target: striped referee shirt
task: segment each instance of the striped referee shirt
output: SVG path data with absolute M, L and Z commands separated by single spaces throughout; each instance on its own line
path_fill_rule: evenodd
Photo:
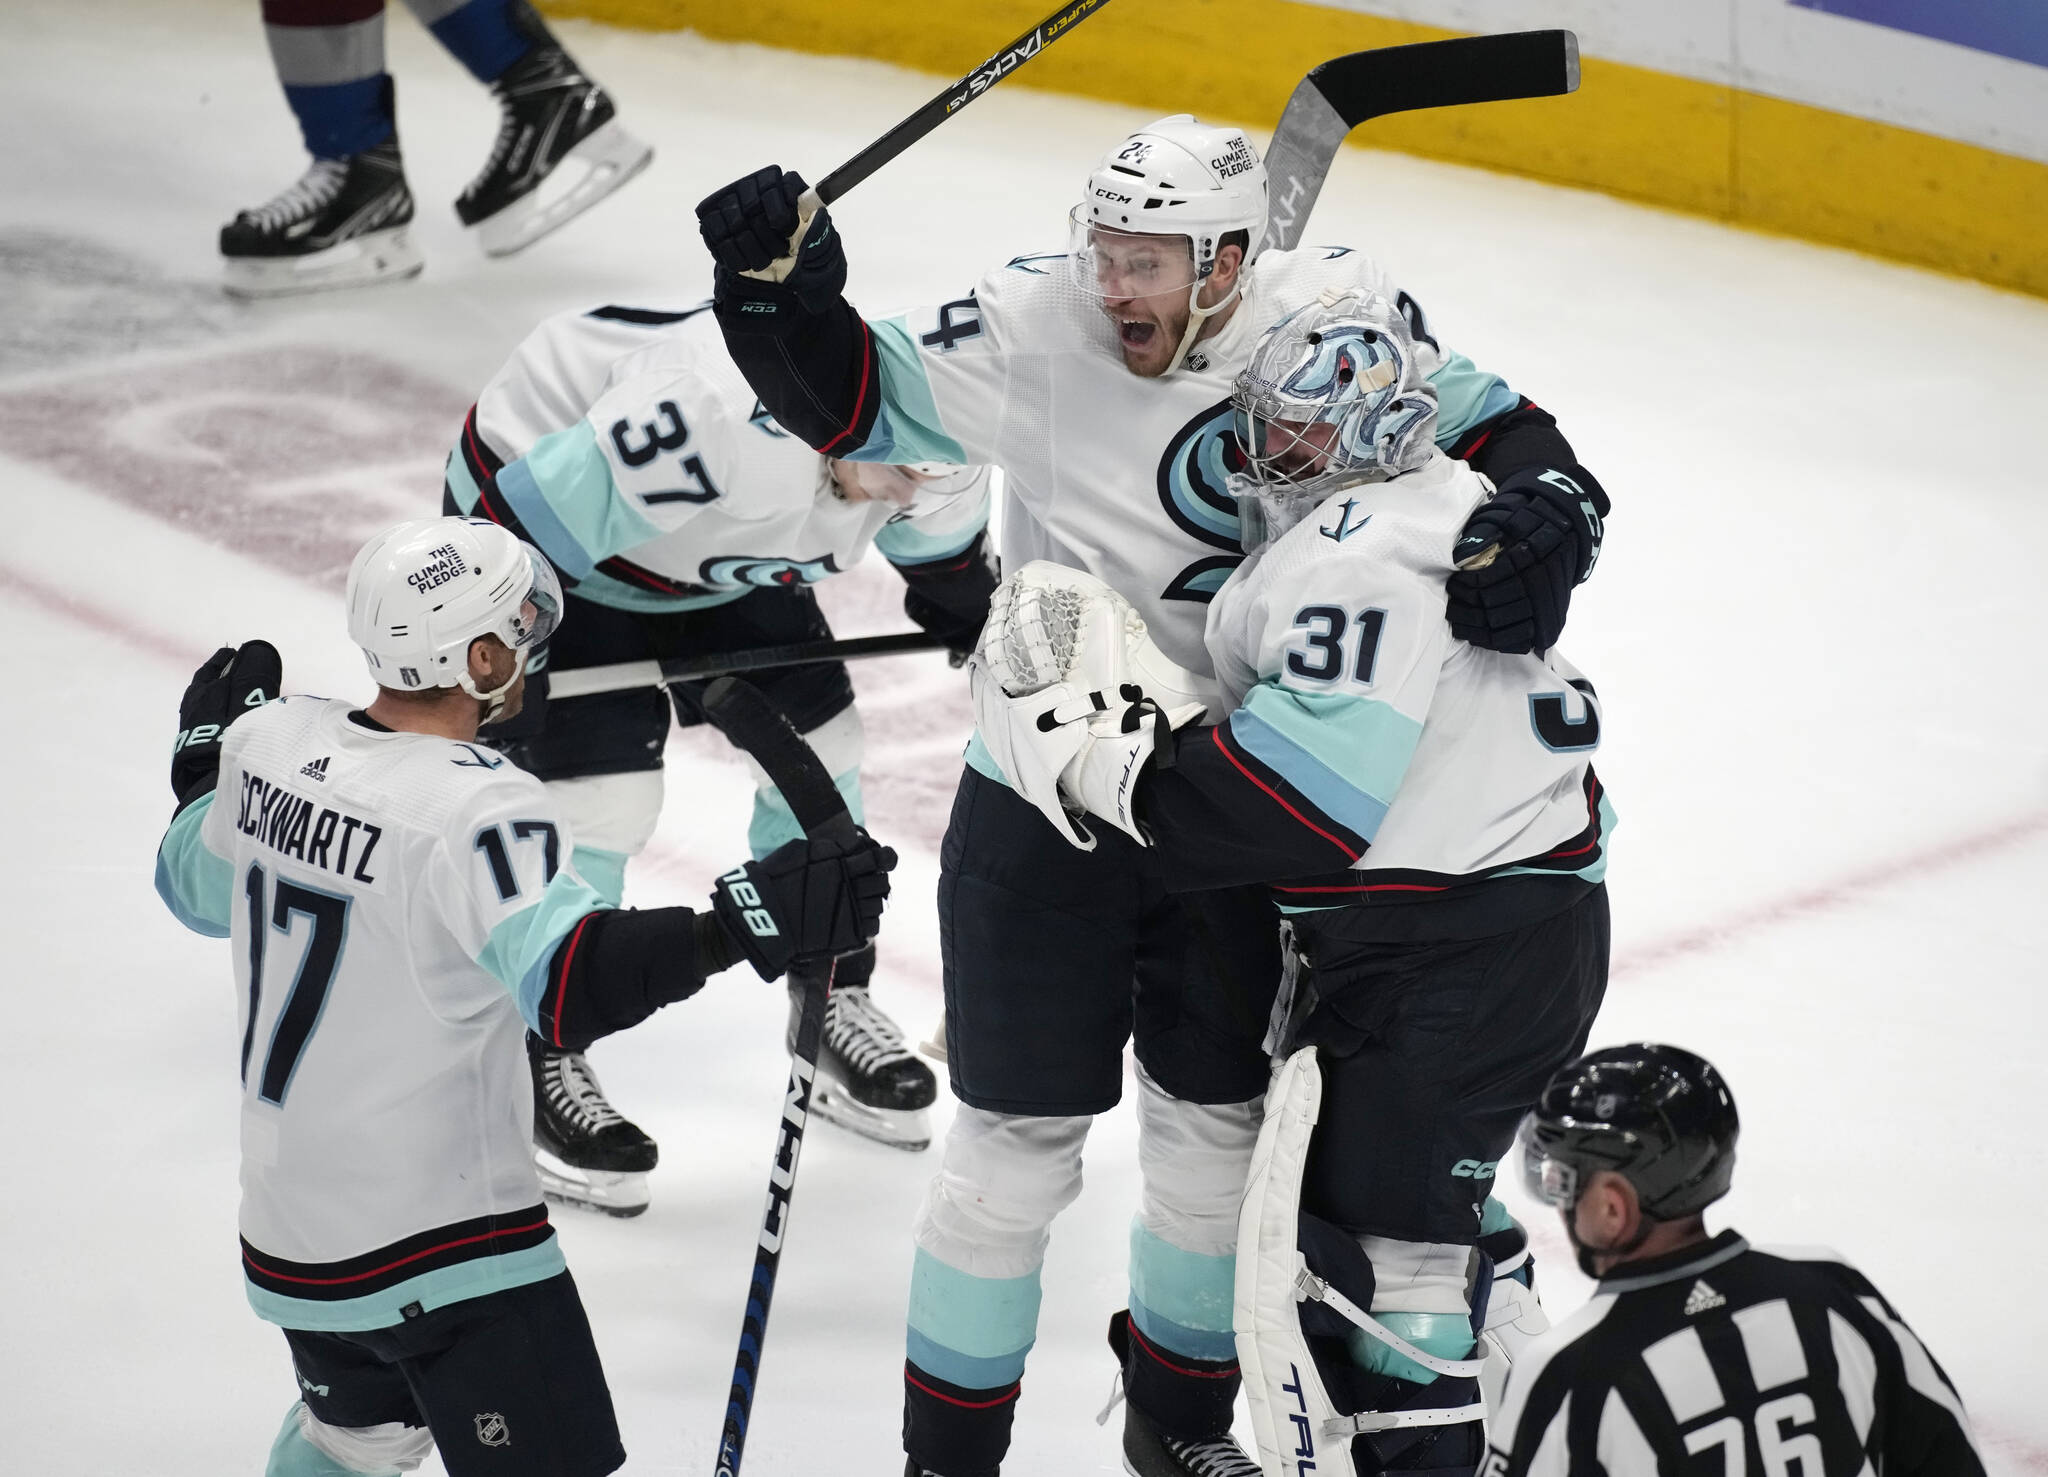
M 1589 1304 L 1541 1337 L 1514 1363 L 1482 1477 L 1911 1477 L 1983 1477 L 1985 1470 L 1956 1390 L 1919 1340 L 1866 1277 L 1828 1250 L 1798 1248 L 1753 1249 L 1731 1229 L 1702 1245 L 1625 1267 L 1601 1282 Z

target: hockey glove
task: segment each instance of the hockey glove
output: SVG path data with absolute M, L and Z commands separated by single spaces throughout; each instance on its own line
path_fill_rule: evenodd
M 1545 652 L 1555 645 L 1566 621 L 1572 588 L 1590 575 L 1599 554 L 1609 500 L 1590 472 L 1577 464 L 1562 472 L 1532 467 L 1510 474 L 1494 497 L 1475 511 L 1453 549 L 1458 569 L 1447 582 L 1447 616 L 1454 636 L 1477 646 L 1506 653 Z
M 998 583 L 998 573 L 986 551 L 984 535 L 978 535 L 968 550 L 954 558 L 925 565 L 897 567 L 907 586 L 904 602 L 905 614 L 923 630 L 945 642 L 952 667 L 961 667 L 973 651 L 988 616 L 991 597 Z
M 281 656 L 268 641 L 254 640 L 238 648 L 221 647 L 196 671 L 180 702 L 180 725 L 171 760 L 171 783 L 180 808 L 217 785 L 222 738 L 228 726 L 244 713 L 279 697 L 281 685 Z
M 790 330 L 801 315 L 824 313 L 841 297 L 848 275 L 843 246 L 826 210 L 801 217 L 798 202 L 807 187 L 800 175 L 771 166 L 741 179 L 705 198 L 697 207 L 701 234 L 717 265 L 714 294 L 721 321 L 735 330 L 775 334 Z
M 713 909 L 722 926 L 764 979 L 775 980 L 796 959 L 831 957 L 861 948 L 877 933 L 890 886 L 887 874 L 898 863 L 895 852 L 862 833 L 854 842 L 818 837 L 789 842 L 758 862 L 748 862 L 719 878 L 712 892 Z

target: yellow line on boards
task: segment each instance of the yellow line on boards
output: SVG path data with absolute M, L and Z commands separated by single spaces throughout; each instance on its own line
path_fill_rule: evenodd
M 2048 165 L 1876 122 L 1619 63 L 1585 58 L 1581 90 L 1572 97 L 1395 115 L 1368 123 L 1356 137 L 1371 145 L 1584 187 L 1901 260 L 2048 297 Z M 1172 112 L 1188 110 L 1270 130 L 1296 80 L 1315 63 L 1350 51 L 1442 38 L 1455 32 L 1285 0 L 1117 0 L 1031 62 L 1014 83 Z M 907 0 L 540 0 L 547 12 L 651 30 L 689 29 L 707 37 L 818 53 L 866 56 L 950 78 L 1044 17 L 1045 0 L 979 0 L 969 5 Z

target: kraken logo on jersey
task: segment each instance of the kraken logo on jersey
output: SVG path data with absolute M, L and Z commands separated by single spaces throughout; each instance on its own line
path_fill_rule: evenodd
M 744 556 L 723 557 L 705 561 L 700 570 L 701 580 L 713 586 L 731 587 L 782 588 L 815 583 L 840 570 L 834 555 L 828 554 L 817 560 L 793 560 Z
M 1161 593 L 1161 598 L 1208 602 L 1243 558 L 1237 504 L 1227 491 L 1227 476 L 1243 467 L 1243 457 L 1233 430 L 1232 403 L 1226 399 L 1198 414 L 1171 439 L 1158 465 L 1157 486 L 1160 502 L 1175 525 L 1196 540 L 1231 552 L 1200 559 L 1180 570 Z

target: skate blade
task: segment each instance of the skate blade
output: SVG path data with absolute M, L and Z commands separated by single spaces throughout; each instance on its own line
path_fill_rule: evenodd
M 577 144 L 533 190 L 475 225 L 483 252 L 490 257 L 516 253 L 572 220 L 624 185 L 650 162 L 653 148 L 624 131 L 614 120 Z
M 231 296 L 246 299 L 266 299 L 405 279 L 418 275 L 423 270 L 424 257 L 411 240 L 408 226 L 370 232 L 319 252 L 297 257 L 224 257 L 223 290 Z
M 535 1147 L 534 1160 L 544 1195 L 551 1201 L 620 1218 L 636 1217 L 647 1209 L 651 1200 L 647 1173 L 591 1170 L 571 1166 L 543 1148 Z
M 817 1117 L 872 1141 L 908 1152 L 918 1152 L 928 1148 L 932 1138 L 927 1110 L 891 1110 L 874 1108 L 857 1102 L 822 1075 L 815 1082 L 809 1111 Z

